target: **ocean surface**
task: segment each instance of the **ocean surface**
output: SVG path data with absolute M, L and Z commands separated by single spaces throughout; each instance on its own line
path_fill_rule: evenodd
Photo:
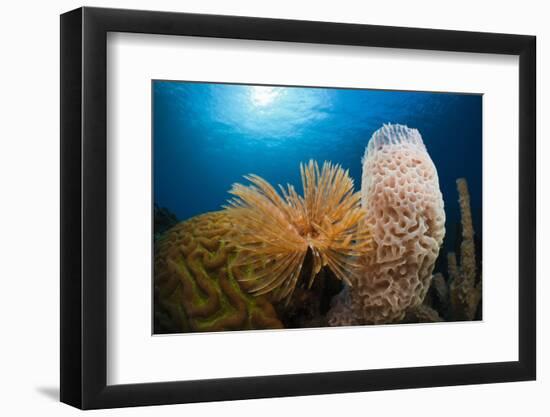
M 471 205 L 476 235 L 481 240 L 482 227 L 482 96 L 475 94 L 438 93 L 325 88 L 280 87 L 169 81 L 153 81 L 153 166 L 154 202 L 174 213 L 181 221 L 199 214 L 221 209 L 230 197 L 228 191 L 235 182 L 247 183 L 242 176 L 253 172 L 274 185 L 292 183 L 301 191 L 299 164 L 313 159 L 319 162 L 330 161 L 343 165 L 354 179 L 356 191 L 361 187 L 361 159 L 371 135 L 385 123 L 399 123 L 419 130 L 437 170 L 445 204 L 447 233 L 442 254 L 455 249 L 460 221 L 456 179 L 462 177 L 467 179 L 471 196 Z

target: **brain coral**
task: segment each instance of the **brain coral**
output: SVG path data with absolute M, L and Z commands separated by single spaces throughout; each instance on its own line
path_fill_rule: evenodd
M 329 313 L 329 324 L 334 325 L 344 325 L 368 323 L 387 323 L 402 320 L 407 309 L 421 304 L 430 285 L 434 264 L 444 237 L 445 212 L 436 169 L 424 145 L 419 131 L 400 125 L 385 125 L 371 136 L 363 161 L 362 205 L 367 211 L 366 218 L 373 236 L 375 250 L 363 256 L 364 270 L 360 277 L 352 279 L 352 284 L 338 297 Z
M 161 237 L 156 245 L 154 273 L 155 305 L 155 333 L 170 333 L 192 331 L 210 331 L 281 328 L 282 326 L 270 301 L 264 296 L 251 296 L 237 281 L 232 266 L 236 256 L 235 246 L 231 242 L 235 227 L 226 211 L 203 214 L 178 224 Z

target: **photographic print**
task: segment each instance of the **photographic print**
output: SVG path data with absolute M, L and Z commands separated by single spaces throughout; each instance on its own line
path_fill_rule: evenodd
M 153 334 L 160 334 L 447 322 L 482 320 L 482 94 L 314 87 L 152 80 L 153 218 Z
M 237 16 L 83 7 L 62 14 L 60 30 L 60 196 L 60 401 L 82 409 L 95 409 L 525 381 L 536 379 L 536 36 Z M 346 345 L 345 354 L 334 355 L 334 347 Z

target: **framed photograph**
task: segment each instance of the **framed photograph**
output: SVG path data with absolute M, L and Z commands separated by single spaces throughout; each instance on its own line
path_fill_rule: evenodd
M 530 36 L 242 17 L 92 8 L 85 7 L 61 15 L 61 401 L 85 409 L 533 380 L 536 376 L 535 253 L 536 242 L 535 141 L 535 37 Z

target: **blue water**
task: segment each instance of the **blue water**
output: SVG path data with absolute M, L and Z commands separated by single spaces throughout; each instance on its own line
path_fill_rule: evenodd
M 460 220 L 455 180 L 465 176 L 469 186 L 476 235 L 481 236 L 482 157 L 482 96 L 461 94 L 315 88 L 250 86 L 246 85 L 153 81 L 153 95 L 154 200 L 157 204 L 170 210 L 181 220 L 206 212 L 221 209 L 230 196 L 227 192 L 234 182 L 244 182 L 243 175 L 253 173 L 261 176 L 274 185 L 290 183 L 300 189 L 299 163 L 314 159 L 321 163 L 326 160 L 338 163 L 350 171 L 358 191 L 361 184 L 361 159 L 366 145 L 373 132 L 387 122 L 403 124 L 418 129 L 437 168 L 447 216 L 446 247 L 455 248 L 457 225 Z

